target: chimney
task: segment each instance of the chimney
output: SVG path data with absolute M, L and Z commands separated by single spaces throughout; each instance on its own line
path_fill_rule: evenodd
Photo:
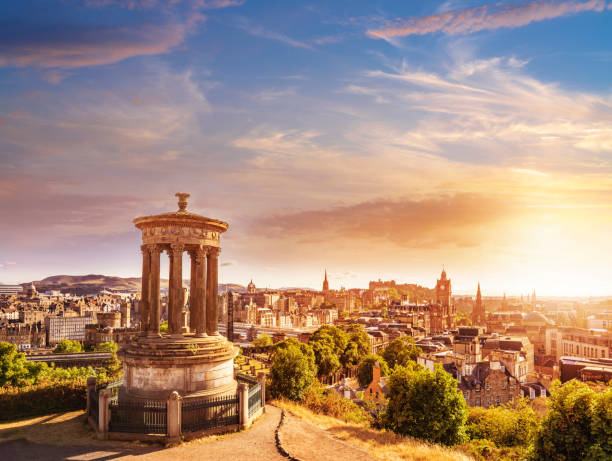
M 372 373 L 372 382 L 378 383 L 380 380 L 380 365 L 378 361 L 377 361 L 373 364 Z

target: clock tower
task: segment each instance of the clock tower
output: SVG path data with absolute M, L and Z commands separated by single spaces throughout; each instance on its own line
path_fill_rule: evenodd
M 451 281 L 447 277 L 445 270 L 443 269 L 439 280 L 438 278 L 435 290 L 436 300 L 436 304 L 445 307 L 449 307 L 451 304 Z

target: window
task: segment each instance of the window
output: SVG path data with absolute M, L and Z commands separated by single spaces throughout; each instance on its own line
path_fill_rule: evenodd
M 489 391 L 491 390 L 491 383 L 489 382 L 487 382 L 485 386 L 486 390 Z
M 501 402 L 501 400 L 500 396 L 497 396 L 496 399 L 496 405 L 499 406 Z
M 475 400 L 475 404 L 476 406 L 480 406 L 481 405 L 481 401 L 480 397 L 476 397 Z
M 501 385 L 501 389 L 504 390 L 507 388 L 507 382 L 505 381 L 503 381 Z
M 475 392 L 480 392 L 481 388 L 480 390 L 480 384 L 477 384 L 475 390 L 477 391 Z
M 486 399 L 486 406 L 489 407 L 491 406 L 491 400 L 490 396 L 487 396 Z

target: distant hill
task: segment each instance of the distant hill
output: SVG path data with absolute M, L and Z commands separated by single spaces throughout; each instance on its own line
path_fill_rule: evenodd
M 58 290 L 64 293 L 70 293 L 78 295 L 91 294 L 96 294 L 105 289 L 116 291 L 130 292 L 131 291 L 140 291 L 141 287 L 141 277 L 136 277 L 126 278 L 96 274 L 91 274 L 87 275 L 58 275 L 47 277 L 41 280 L 20 284 L 23 286 L 29 286 L 32 282 L 40 293 L 51 290 Z M 243 286 L 235 284 L 219 284 L 219 292 L 223 293 L 229 289 L 238 292 L 246 290 Z M 161 289 L 168 288 L 168 279 L 161 279 Z M 190 281 L 187 278 L 183 283 L 188 286 Z

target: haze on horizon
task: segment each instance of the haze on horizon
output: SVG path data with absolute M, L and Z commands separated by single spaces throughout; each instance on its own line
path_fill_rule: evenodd
M 474 292 L 479 281 L 484 295 L 519 294 L 595 296 L 612 294 L 611 260 L 612 122 L 612 0 L 493 1 L 313 1 L 297 6 L 284 2 L 241 0 L 83 0 L 76 2 L 30 0 L 0 4 L 0 151 L 3 167 L 0 171 L 0 282 L 24 282 L 58 274 L 101 274 L 136 277 L 140 274 L 139 234 L 132 224 L 133 217 L 174 210 L 177 190 L 191 193 L 189 210 L 230 222 L 222 241 L 220 282 L 247 283 L 251 277 L 258 286 L 320 286 L 325 267 L 329 270 L 331 287 L 366 287 L 369 279 L 390 279 L 432 287 L 444 264 L 456 292 Z

